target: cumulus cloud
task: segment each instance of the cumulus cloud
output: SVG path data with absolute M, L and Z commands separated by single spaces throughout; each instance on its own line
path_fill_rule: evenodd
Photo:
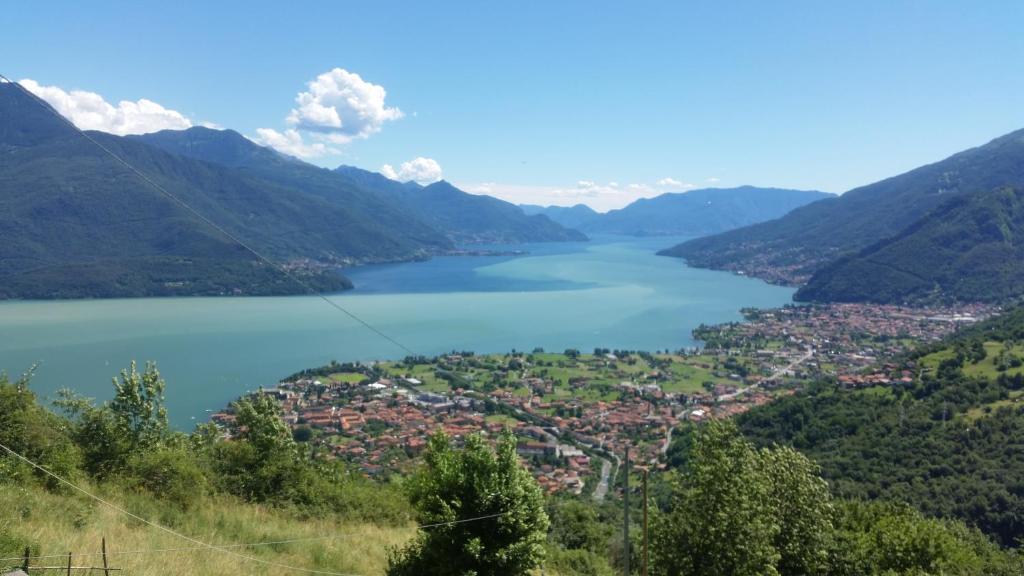
M 388 107 L 385 102 L 386 92 L 383 87 L 363 80 L 360 75 L 341 68 L 333 68 L 308 83 L 308 91 L 300 92 L 296 98 L 296 108 L 292 109 L 287 118 L 287 123 L 295 129 L 320 133 L 331 142 L 342 144 L 357 138 L 366 138 L 379 131 L 385 122 L 397 120 L 403 117 L 402 111 L 396 107 Z
M 271 128 L 260 128 L 253 140 L 275 148 L 282 152 L 303 158 L 308 158 L 341 153 L 335 146 L 347 144 L 356 139 L 364 139 L 380 131 L 386 122 L 397 120 L 405 116 L 400 109 L 386 105 L 386 91 L 382 86 L 365 81 L 360 75 L 341 68 L 335 68 L 318 76 L 307 84 L 307 90 L 298 93 L 295 99 L 295 106 L 284 119 L 288 128 L 282 132 Z
M 256 130 L 257 136 L 252 139 L 258 144 L 271 147 L 282 153 L 302 158 L 313 158 L 339 152 L 321 142 L 305 142 L 301 133 L 294 129 L 288 129 L 283 132 L 267 128 L 260 128 Z
M 80 90 L 66 91 L 58 86 L 44 86 L 31 79 L 20 80 L 21 85 L 44 100 L 78 127 L 84 130 L 96 130 L 119 135 L 148 133 L 166 129 L 184 129 L 192 126 L 192 122 L 184 115 L 148 99 L 133 101 L 122 100 L 116 106 L 109 103 L 97 93 Z
M 436 160 L 430 158 L 420 157 L 415 158 L 415 159 L 402 163 L 397 170 L 393 166 L 386 164 L 382 166 L 381 173 L 385 176 L 391 179 L 405 182 L 411 180 L 423 184 L 433 183 L 442 179 L 442 168 Z

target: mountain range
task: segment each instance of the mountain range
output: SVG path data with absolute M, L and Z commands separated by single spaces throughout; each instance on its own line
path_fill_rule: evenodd
M 987 192 L 1003 187 L 1024 187 L 1024 131 L 1016 131 L 938 162 L 845 193 L 838 197 L 818 201 L 794 210 L 781 218 L 715 235 L 691 240 L 663 252 L 664 255 L 683 257 L 693 266 L 739 271 L 775 282 L 794 285 L 802 284 L 838 258 L 849 256 L 894 236 L 911 226 L 923 227 L 917 223 L 921 218 L 951 217 L 947 208 L 937 211 L 947 202 L 962 196 Z M 825 297 L 826 292 L 810 287 L 802 296 Z
M 696 237 L 714 234 L 780 217 L 796 208 L 832 196 L 824 192 L 743 186 L 734 188 L 708 188 L 679 193 L 666 193 L 653 198 L 642 198 L 621 209 L 598 213 L 583 205 L 568 207 L 543 207 L 527 205 L 521 208 L 528 213 L 543 214 L 564 226 L 578 229 L 587 233 L 641 236 L 687 236 Z
M 389 199 L 409 209 L 425 222 L 437 229 L 444 231 L 448 238 L 457 244 L 494 243 L 516 243 L 530 241 L 587 241 L 586 235 L 569 226 L 561 225 L 542 215 L 528 215 L 516 205 L 490 196 L 469 194 L 442 180 L 425 186 L 412 182 L 401 183 L 390 180 L 380 174 L 349 166 L 341 166 L 334 171 L 379 192 Z
M 896 235 L 848 256 L 841 257 L 817 271 L 795 294 L 796 300 L 895 303 L 925 303 L 949 301 L 1003 303 L 1024 295 L 1024 189 L 1001 188 L 974 194 L 958 195 Z
M 13 84 L 0 84 L 0 225 L 6 232 L 0 248 L 0 298 L 54 298 L 218 294 L 292 294 L 305 290 L 160 193 Z M 281 263 L 319 290 L 340 290 L 352 285 L 334 270 L 341 265 L 426 258 L 455 249 L 455 242 L 488 241 L 526 242 L 586 239 L 540 216 L 528 217 L 510 203 L 469 194 L 441 182 L 431 214 L 424 209 L 434 200 L 426 186 L 421 203 L 412 207 L 387 192 L 358 183 L 341 172 L 316 167 L 257 145 L 232 130 L 191 129 L 124 137 L 89 131 L 88 136 L 115 153 L 218 226 L 257 251 Z M 490 222 L 508 231 L 499 237 L 484 237 L 456 228 L 442 229 L 446 211 L 458 211 L 452 219 Z

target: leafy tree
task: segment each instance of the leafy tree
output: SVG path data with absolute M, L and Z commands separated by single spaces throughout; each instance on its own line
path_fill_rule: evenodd
M 836 536 L 831 547 L 831 574 L 838 576 L 869 574 L 917 575 L 928 574 L 1019 575 L 1023 567 L 1019 558 L 1004 552 L 977 530 L 968 528 L 961 523 L 927 518 L 905 505 L 876 502 L 847 501 L 836 506 Z
M 239 438 L 248 441 L 262 457 L 270 457 L 276 454 L 294 452 L 295 446 L 291 433 L 286 423 L 281 419 L 279 405 L 271 398 L 263 393 L 256 396 L 240 400 L 234 404 L 237 424 L 239 428 Z
M 160 375 L 154 363 L 148 361 L 142 374 L 138 373 L 134 360 L 128 369 L 123 369 L 118 377 L 113 378 L 115 394 L 109 405 L 118 429 L 127 437 L 132 450 L 147 450 L 161 443 L 168 435 L 169 429 L 166 409 L 164 403 L 165 382 Z
M 32 371 L 11 383 L 6 374 L 0 373 L 0 443 L 18 453 L 63 477 L 75 476 L 80 460 L 80 452 L 68 436 L 66 422 L 38 404 L 35 394 L 29 389 Z M 48 487 L 55 488 L 60 484 L 51 477 L 31 467 L 0 449 L 0 478 L 16 479 L 24 475 L 34 475 Z
M 154 363 L 147 363 L 144 373 L 137 373 L 136 364 L 132 362 L 129 369 L 122 370 L 119 378 L 112 379 L 116 394 L 111 401 L 97 407 L 91 399 L 84 398 L 67 389 L 59 391 L 60 398 L 56 403 L 72 421 L 71 435 L 82 451 L 85 469 L 93 476 L 104 477 L 125 469 L 130 458 L 142 452 L 155 449 L 171 437 L 163 396 L 165 385 Z
M 421 531 L 410 545 L 389 555 L 388 576 L 513 576 L 527 574 L 543 560 L 546 535 L 549 523 L 540 489 L 527 470 L 520 465 L 515 449 L 515 439 L 509 432 L 502 436 L 495 451 L 478 435 L 468 436 L 461 451 L 452 447 L 447 436 L 439 432 L 430 438 L 424 457 L 424 466 L 410 482 L 410 497 L 421 523 L 434 526 Z
M 300 461 L 295 442 L 287 425 L 280 417 L 278 404 L 271 398 L 261 393 L 252 397 L 243 398 L 234 404 L 237 428 L 235 441 L 215 443 L 210 447 L 211 461 L 223 489 L 251 501 L 263 502 L 274 501 L 278 502 L 297 501 L 309 502 L 308 493 L 302 486 L 310 480 L 310 470 Z
M 780 532 L 777 518 L 771 512 L 772 499 L 770 481 L 763 472 L 758 452 L 740 436 L 734 425 L 713 420 L 696 433 L 686 473 L 677 478 L 671 512 L 656 516 L 651 536 L 652 567 L 655 574 L 670 576 L 681 575 L 708 576 L 726 574 L 739 576 L 763 574 L 775 574 L 780 555 L 773 545 Z
M 580 549 L 563 549 L 553 546 L 548 552 L 548 560 L 545 565 L 546 569 L 553 570 L 558 574 L 566 576 L 616 576 L 617 572 L 611 567 L 606 559 L 596 552 Z
M 595 507 L 577 500 L 564 500 L 556 503 L 549 507 L 549 514 L 551 526 L 549 537 L 552 542 L 568 550 L 588 550 L 594 552 L 603 552 L 613 535 L 612 525 L 602 521 Z
M 779 528 L 772 544 L 780 556 L 778 567 L 780 574 L 822 574 L 828 565 L 828 550 L 831 545 L 833 531 L 832 518 L 834 513 L 827 483 L 821 478 L 818 466 L 794 449 L 787 447 L 779 447 L 771 449 L 762 449 L 759 454 L 762 471 L 769 483 L 770 511 L 776 519 Z

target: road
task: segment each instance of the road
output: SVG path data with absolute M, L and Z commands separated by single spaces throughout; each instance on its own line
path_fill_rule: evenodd
M 661 453 L 664 457 L 666 455 L 670 445 L 672 436 L 674 429 L 674 425 L 668 428 L 666 434 L 666 438 L 664 443 L 661 449 Z
M 605 459 L 601 459 L 602 462 L 600 479 L 593 493 L 594 500 L 598 502 L 602 502 L 607 494 L 609 487 L 609 479 L 612 466 L 610 462 Z
M 742 394 L 747 393 L 756 389 L 760 386 L 761 382 L 775 380 L 784 374 L 788 371 L 792 370 L 797 366 L 810 359 L 813 355 L 813 348 L 809 346 L 806 349 L 804 354 L 784 367 L 778 368 L 772 372 L 771 376 L 751 385 L 751 386 L 740 389 L 735 392 L 717 397 L 717 400 L 731 400 Z

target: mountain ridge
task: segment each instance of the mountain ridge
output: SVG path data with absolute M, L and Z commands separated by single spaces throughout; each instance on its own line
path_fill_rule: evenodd
M 388 179 L 381 174 L 350 166 L 338 166 L 335 171 L 355 181 L 379 191 L 413 211 L 430 225 L 445 232 L 449 239 L 458 244 L 499 243 L 516 243 L 546 241 L 586 241 L 587 237 L 583 233 L 563 226 L 542 215 L 529 215 L 516 205 L 490 196 L 470 194 L 443 180 L 424 186 L 414 183 L 404 183 Z
M 969 302 L 1007 302 L 1024 294 L 1024 189 L 1001 188 L 990 191 L 954 197 L 895 236 L 878 242 L 855 254 L 842 257 L 817 271 L 795 295 L 795 300 L 890 303 Z
M 739 271 L 778 283 L 794 285 L 803 283 L 816 271 L 832 260 L 846 253 L 852 253 L 898 233 L 908 225 L 954 196 L 1009 186 L 1024 186 L 1024 130 L 1017 130 L 994 139 L 987 143 L 952 155 L 946 158 L 847 192 L 835 198 L 823 200 L 798 208 L 781 218 L 712 236 L 691 240 L 664 251 L 665 255 L 685 258 L 692 266 Z

